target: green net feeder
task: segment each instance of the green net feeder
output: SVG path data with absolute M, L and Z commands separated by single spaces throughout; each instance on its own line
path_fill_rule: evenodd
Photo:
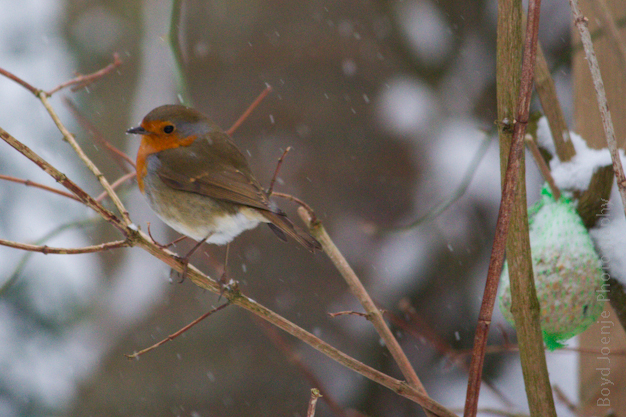
M 544 342 L 549 349 L 553 350 L 564 346 L 563 342 L 581 333 L 597 320 L 604 307 L 604 297 L 598 297 L 598 292 L 603 282 L 601 264 L 590 237 L 571 200 L 565 197 L 555 201 L 548 187 L 543 186 L 541 199 L 529 209 L 529 233 L 536 290 L 541 311 L 540 320 Z M 514 325 L 514 319 L 511 313 L 511 296 L 507 262 L 505 262 L 501 278 L 499 303 L 501 311 L 508 322 Z

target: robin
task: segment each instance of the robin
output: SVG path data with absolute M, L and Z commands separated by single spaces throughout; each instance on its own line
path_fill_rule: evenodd
M 157 216 L 178 232 L 199 242 L 186 257 L 205 242 L 221 245 L 227 244 L 244 231 L 254 228 L 260 223 L 266 223 L 281 240 L 287 241 L 286 234 L 312 252 L 322 249 L 320 243 L 306 232 L 296 227 L 278 207 L 273 203 L 251 171 L 246 159 L 227 134 L 203 114 L 193 109 L 180 105 L 164 105 L 154 109 L 145 116 L 139 127 L 129 129 L 126 133 L 142 135 L 136 163 L 138 187 Z

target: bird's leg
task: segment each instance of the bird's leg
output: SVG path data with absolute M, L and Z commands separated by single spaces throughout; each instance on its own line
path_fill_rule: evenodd
M 147 228 L 148 234 L 154 244 L 158 246 L 161 249 L 166 249 L 174 244 L 187 238 L 186 236 L 182 236 L 176 239 L 168 244 L 164 245 L 155 240 L 153 236 L 151 235 L 150 222 L 147 222 Z
M 211 237 L 212 233 L 208 234 L 205 238 L 198 242 L 196 244 L 184 257 L 178 257 L 179 261 L 183 262 L 184 263 L 184 267 L 182 272 L 180 281 L 178 282 L 182 283 L 184 280 L 186 276 L 188 268 L 188 266 L 190 258 L 200 246 L 206 242 L 209 237 Z
M 222 274 L 219 281 L 221 288 L 220 294 L 218 299 L 218 303 L 227 288 L 228 287 L 227 282 L 227 266 L 228 262 L 229 252 L 230 243 L 226 243 L 226 248 L 224 260 L 224 265 Z

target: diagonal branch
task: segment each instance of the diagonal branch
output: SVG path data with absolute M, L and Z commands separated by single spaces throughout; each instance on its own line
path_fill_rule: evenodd
M 67 189 L 77 196 L 79 200 L 92 209 L 123 233 L 126 235 L 127 231 L 125 226 L 113 213 L 106 209 L 96 201 L 74 182 L 68 179 L 66 175 L 62 173 L 34 152 L 28 147 L 10 135 L 10 134 L 0 127 L 0 137 L 11 146 L 33 162 Z
M 601 75 L 599 65 L 594 50 L 590 33 L 587 27 L 587 20 L 580 11 L 577 0 L 569 0 L 574 19 L 574 23 L 580 34 L 582 42 L 596 92 L 596 96 L 609 151 L 612 159 L 613 169 L 620 194 L 625 214 L 626 212 L 626 178 L 619 153 L 613 124 L 609 108 L 603 81 Z
M 51 96 L 55 93 L 69 86 L 74 86 L 71 91 L 76 91 L 83 88 L 109 73 L 122 64 L 118 52 L 113 54 L 114 61 L 107 66 L 91 74 L 85 75 L 79 75 L 73 79 L 69 80 L 44 93 L 48 96 Z
M 64 255 L 73 254 L 83 254 L 99 252 L 107 250 L 131 246 L 128 240 L 122 240 L 110 242 L 78 248 L 64 248 L 50 247 L 46 245 L 35 245 L 11 241 L 3 239 L 0 239 L 0 245 L 18 249 L 31 252 L 39 252 L 45 254 L 60 254 Z
M 72 194 L 35 182 L 30 180 L 26 180 L 4 175 L 0 175 L 0 179 L 3 180 L 23 184 L 26 186 L 28 186 L 41 189 L 58 195 L 72 199 L 79 202 L 81 201 L 78 198 Z
M 443 417 L 456 417 L 456 415 L 421 391 L 409 386 L 406 382 L 395 379 L 351 357 L 262 305 L 240 293 L 232 291 L 223 294 L 231 303 L 243 308 L 278 327 L 344 366 L 377 383 L 386 387 L 400 395 L 415 402 L 435 415 Z M 217 294 L 222 293 L 222 286 L 217 282 L 209 278 L 192 265 L 187 266 L 173 253 L 156 245 L 145 233 L 138 231 L 134 237 L 133 245 L 140 247 L 159 259 L 178 272 L 182 272 L 187 267 L 187 277 L 196 285 Z
M 366 311 L 369 319 L 385 343 L 390 352 L 410 386 L 425 395 L 426 391 L 411 364 L 394 336 L 385 322 L 382 313 L 376 306 L 364 287 L 346 260 L 330 238 L 320 221 L 314 221 L 307 209 L 299 208 L 298 213 L 305 223 L 309 225 L 309 229 L 314 237 L 319 241 L 327 255 L 342 275 L 348 284 L 352 293 L 355 295 Z
M 131 223 L 128 213 L 120 199 L 111 187 L 107 180 L 97 167 L 82 150 L 71 133 L 67 129 L 63 124 L 51 105 L 45 92 L 40 91 L 37 95 L 46 109 L 64 138 L 74 150 L 82 161 L 91 171 L 101 184 L 119 211 L 125 224 L 127 225 Z

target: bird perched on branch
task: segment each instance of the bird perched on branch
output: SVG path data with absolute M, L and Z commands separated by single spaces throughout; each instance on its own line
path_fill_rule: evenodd
M 139 127 L 129 129 L 126 133 L 143 135 L 137 156 L 137 179 L 140 191 L 145 195 L 150 206 L 163 221 L 178 232 L 199 242 L 187 256 L 205 242 L 221 245 L 227 244 L 244 231 L 254 228 L 260 223 L 266 223 L 280 239 L 286 241 L 288 235 L 310 251 L 320 250 L 321 246 L 316 239 L 293 224 L 282 211 L 273 203 L 252 173 L 246 159 L 227 134 L 203 114 L 193 109 L 180 105 L 164 105 L 154 109 L 145 116 Z

